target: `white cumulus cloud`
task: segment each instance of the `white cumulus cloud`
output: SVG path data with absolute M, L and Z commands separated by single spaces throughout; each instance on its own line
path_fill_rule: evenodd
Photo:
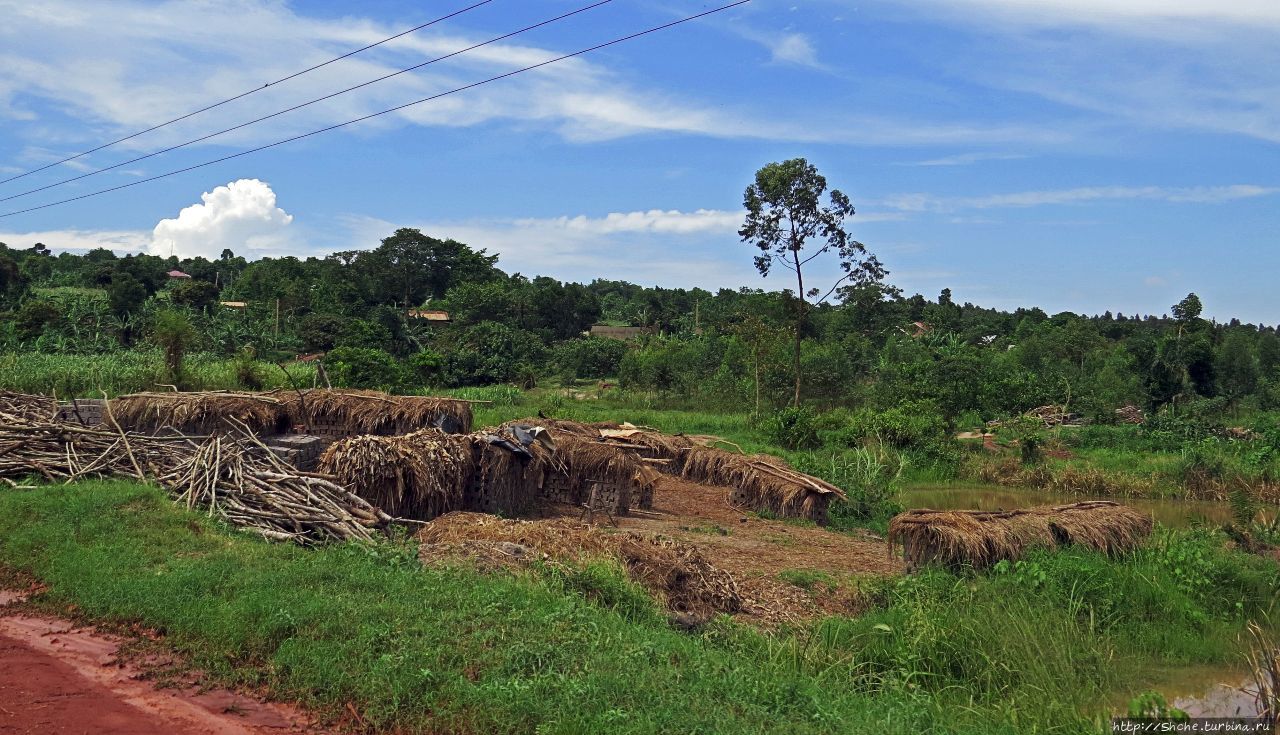
M 277 205 L 276 195 L 268 183 L 255 179 L 240 179 L 201 195 L 202 203 L 183 208 L 176 218 L 161 220 L 154 228 L 149 249 L 152 254 L 164 256 L 195 257 L 217 258 L 225 248 L 239 255 L 251 256 L 269 254 L 294 247 L 294 238 L 290 226 L 294 217 Z

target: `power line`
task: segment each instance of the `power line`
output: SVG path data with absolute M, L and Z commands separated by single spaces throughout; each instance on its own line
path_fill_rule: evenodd
M 557 22 L 608 3 L 613 0 L 599 0 L 592 4 L 453 52 L 347 88 L 225 129 L 109 166 L 15 194 L 0 198 L 0 202 L 9 201 L 80 180 L 142 161 L 222 135 L 341 95 L 454 57 L 493 43 Z
M 440 17 L 316 65 L 273 81 L 181 116 L 46 165 L 26 171 L 6 179 L 0 180 L 0 184 L 5 184 L 71 161 L 132 139 L 248 96 L 267 88 L 290 80 L 404 36 L 452 18 L 489 3 L 494 0 L 482 0 L 469 6 Z
M 0 214 L 0 219 L 40 210 L 124 189 L 180 174 L 230 160 L 331 131 L 487 84 L 644 36 L 745 4 L 752 0 L 737 0 L 737 1 L 593 46 L 548 60 L 394 107 L 347 121 L 226 156 L 136 181 L 45 204 Z

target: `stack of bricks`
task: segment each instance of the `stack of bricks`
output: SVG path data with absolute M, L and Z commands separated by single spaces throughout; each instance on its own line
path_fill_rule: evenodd
M 561 474 L 548 474 L 543 484 L 541 494 L 542 499 L 547 502 L 580 506 L 586 504 L 590 500 L 592 485 L 596 486 L 595 510 L 624 515 L 629 512 L 633 495 L 632 488 L 628 485 L 599 481 L 585 480 L 576 485 L 571 485 L 568 477 Z
M 106 420 L 106 401 L 102 399 L 76 399 L 71 402 L 60 403 L 56 418 L 60 421 L 78 423 L 88 427 L 98 426 Z
M 304 471 L 314 471 L 317 466 L 319 457 L 323 450 L 325 444 L 320 437 L 305 435 L 285 435 L 266 439 L 265 444 L 278 458 L 298 469 Z
M 306 426 L 304 435 L 317 438 L 325 447 L 341 439 L 363 434 L 365 432 L 353 432 L 347 426 L 340 424 L 324 423 L 318 422 Z

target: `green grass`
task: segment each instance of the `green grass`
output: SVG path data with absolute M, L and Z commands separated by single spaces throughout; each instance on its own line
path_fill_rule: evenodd
M 157 384 L 166 382 L 162 355 L 156 350 L 134 350 L 98 355 L 57 354 L 32 352 L 0 354 L 0 389 L 27 393 L 54 394 L 60 397 L 100 397 L 103 390 L 110 396 L 158 389 Z M 184 388 L 195 390 L 235 390 L 244 388 L 237 375 L 234 360 L 210 355 L 189 355 L 185 364 Z M 258 360 L 255 371 L 265 388 L 290 387 L 290 383 L 277 365 Z M 293 364 L 288 366 L 292 379 L 305 388 L 313 385 L 316 367 L 308 364 Z
M 1149 548 L 1117 561 L 1084 551 L 1042 556 L 983 575 L 936 572 L 866 585 L 874 611 L 856 619 L 834 618 L 768 636 L 719 620 L 699 634 L 677 633 L 613 566 L 486 576 L 466 569 L 422 569 L 407 548 L 390 543 L 305 550 L 233 534 L 174 506 L 157 491 L 125 483 L 95 482 L 0 493 L 0 565 L 33 574 L 48 585 L 47 597 L 98 619 L 140 623 L 164 631 L 168 641 L 222 681 L 259 685 L 335 716 L 349 703 L 375 728 L 422 732 L 578 733 L 949 732 L 975 733 L 1096 732 L 1103 728 L 1097 703 L 1146 688 L 1141 674 L 1174 664 L 1230 660 L 1243 620 L 1262 617 L 1280 592 L 1280 566 L 1223 549 L 1221 539 L 1207 533 L 1162 533 Z

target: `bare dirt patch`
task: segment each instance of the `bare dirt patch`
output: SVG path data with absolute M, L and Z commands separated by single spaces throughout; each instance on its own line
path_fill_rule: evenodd
M 145 672 L 122 653 L 125 639 L 62 619 L 17 613 L 15 607 L 28 593 L 0 589 L 0 617 L 0 733 L 94 733 L 98 735 L 168 735 L 175 732 L 202 735 L 278 735 L 323 732 L 299 710 L 226 690 L 191 687 L 161 690 L 145 679 Z
M 730 505 L 728 489 L 663 476 L 656 484 L 652 509 L 614 518 L 616 526 L 602 513 L 595 514 L 595 526 L 577 522 L 581 511 L 567 506 L 552 506 L 544 520 L 490 524 L 441 517 L 439 534 L 428 525 L 421 538 L 437 542 L 424 547 L 424 560 L 442 559 L 452 555 L 519 567 L 543 554 L 551 558 L 600 555 L 599 534 L 629 532 L 649 537 L 668 538 L 696 549 L 697 556 L 731 575 L 743 600 L 737 615 L 749 622 L 769 627 L 828 614 L 861 612 L 865 603 L 857 588 L 856 578 L 902 574 L 902 562 L 890 556 L 885 540 L 869 533 L 857 536 L 830 531 L 808 523 L 766 519 Z M 448 538 L 452 545 L 445 549 L 436 537 Z

